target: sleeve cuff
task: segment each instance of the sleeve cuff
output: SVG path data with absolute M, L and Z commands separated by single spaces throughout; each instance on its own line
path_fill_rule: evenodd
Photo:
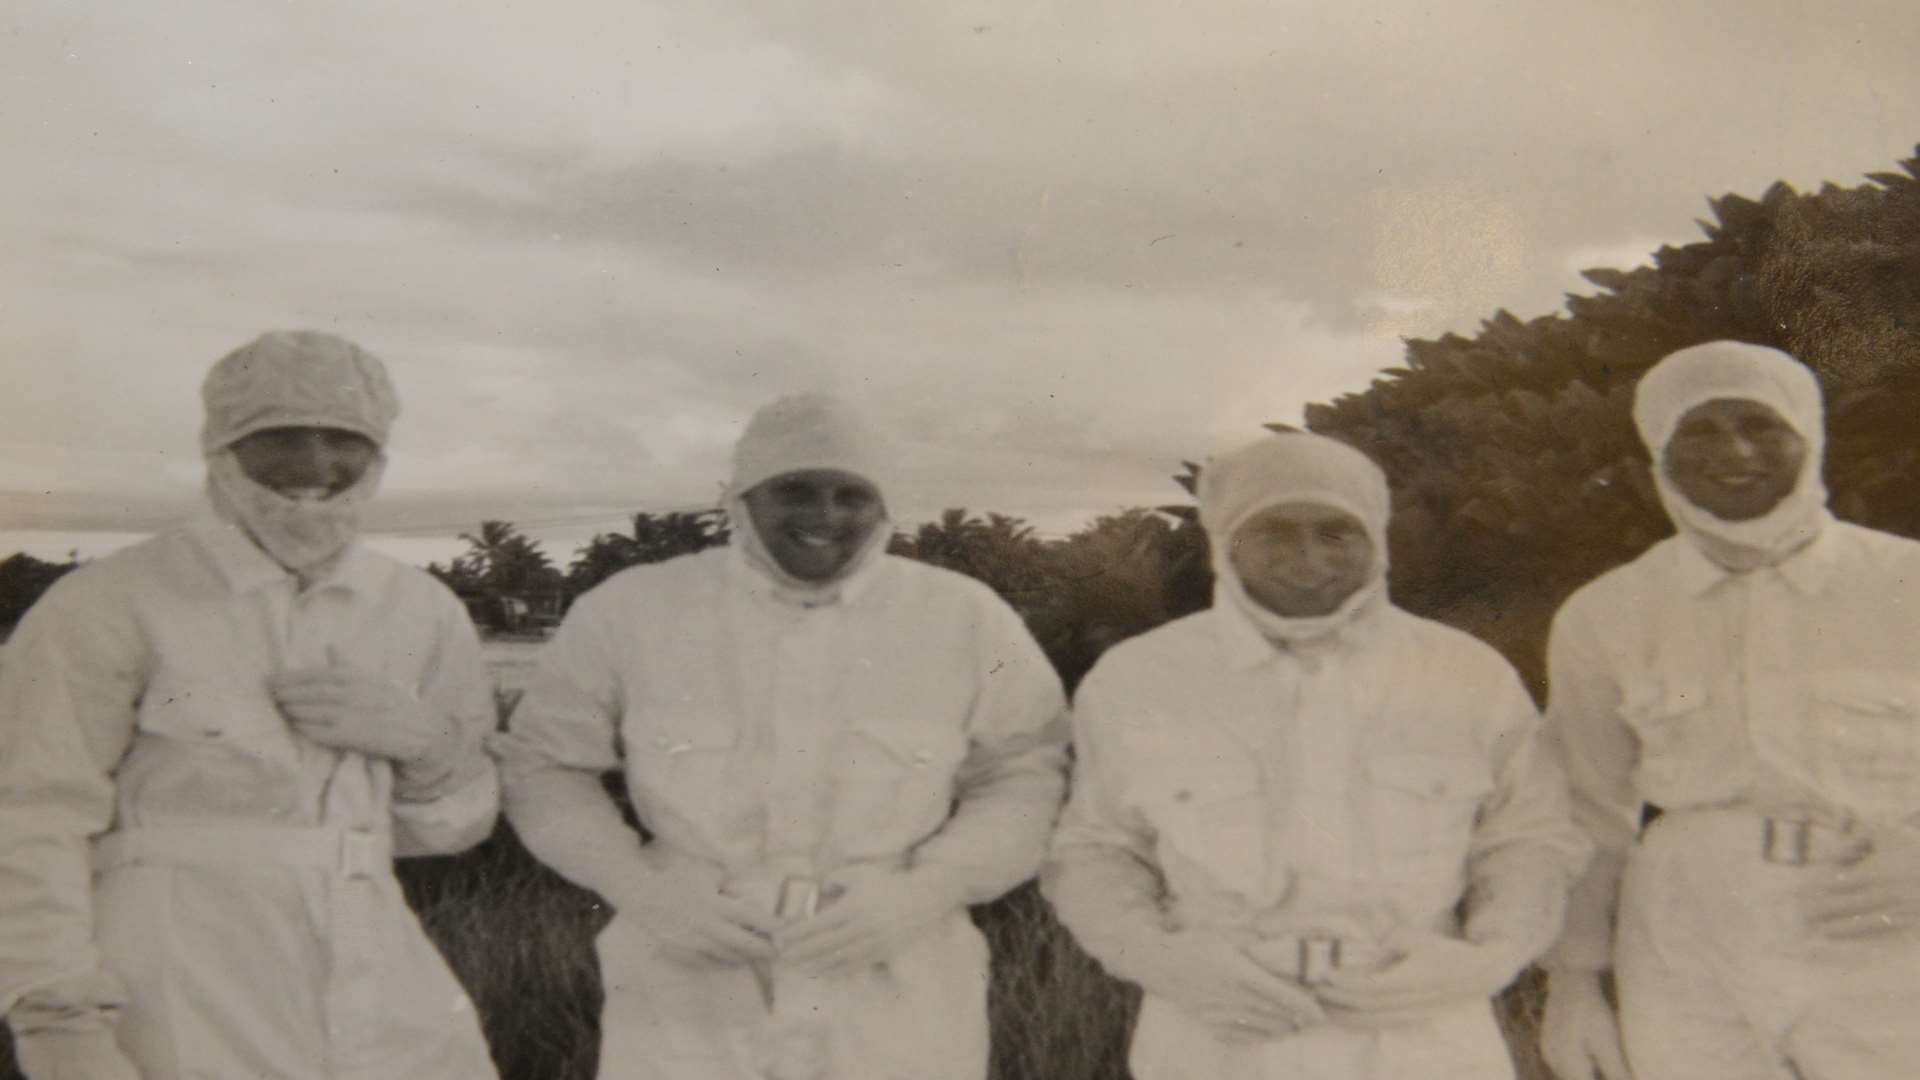
M 24 993 L 6 1012 L 7 1023 L 16 1036 L 55 1031 L 72 1032 L 110 1028 L 113 1018 L 126 1004 L 125 988 L 118 978 L 106 972 L 93 972 L 60 978 Z
M 448 782 L 430 799 L 396 797 L 391 810 L 396 828 L 396 857 L 457 853 L 482 841 L 491 832 L 499 811 L 501 791 L 497 772 L 486 755 L 475 755 L 479 765 L 462 769 L 456 776 L 465 778 L 459 783 Z

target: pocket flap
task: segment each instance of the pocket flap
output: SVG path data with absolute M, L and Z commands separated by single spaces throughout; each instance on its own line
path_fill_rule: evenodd
M 1235 803 L 1260 797 L 1261 791 L 1257 776 L 1237 770 L 1217 776 L 1168 775 L 1144 787 L 1144 802 L 1174 808 L 1203 808 Z
M 170 673 L 155 679 L 142 696 L 137 713 L 137 727 L 143 732 L 179 739 L 199 741 L 284 734 L 285 722 L 265 690 L 250 694 L 217 677 L 182 677 Z
M 1433 799 L 1478 799 L 1493 789 L 1490 766 L 1478 758 L 1462 755 L 1422 754 L 1394 754 L 1374 758 L 1369 767 L 1369 776 L 1377 784 L 1410 794 Z
M 883 749 L 902 766 L 918 769 L 930 769 L 938 766 L 949 770 L 958 763 L 965 750 L 966 739 L 958 729 L 924 724 L 866 722 L 852 725 L 849 729 L 850 733 Z
M 1911 716 L 1920 711 L 1920 684 L 1909 678 L 1878 673 L 1848 672 L 1829 674 L 1817 677 L 1812 681 L 1811 692 L 1816 701 L 1861 713 L 1895 716 Z
M 732 748 L 738 740 L 737 726 L 731 718 L 715 711 L 664 709 L 641 717 L 629 729 L 630 746 L 635 752 L 664 757 L 674 757 L 694 751 L 722 751 Z
M 1672 682 L 1663 684 L 1641 683 L 1630 688 L 1625 695 L 1621 706 L 1624 716 L 1646 718 L 1679 716 L 1702 709 L 1709 703 L 1710 697 L 1704 684 L 1692 682 Z

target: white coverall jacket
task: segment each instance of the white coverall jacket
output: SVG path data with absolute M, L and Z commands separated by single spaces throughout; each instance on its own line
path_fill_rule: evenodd
M 1830 520 L 1809 545 L 1771 568 L 1730 575 L 1682 537 L 1670 538 L 1576 592 L 1556 618 L 1551 641 L 1549 729 L 1566 762 L 1577 817 L 1596 839 L 1601 852 L 1572 899 L 1564 938 L 1547 960 L 1555 969 L 1617 971 L 1625 1045 L 1639 1080 L 1846 1080 L 1910 1075 L 1920 1058 L 1920 943 L 1886 936 L 1847 943 L 1817 939 L 1805 931 L 1796 895 L 1866 846 L 1920 844 L 1920 543 Z M 1777 818 L 1774 862 L 1766 858 L 1765 818 Z M 1641 809 L 1650 803 L 1665 813 L 1640 836 Z M 1819 826 L 1804 837 L 1792 835 L 1795 821 Z M 1791 865 L 1798 845 L 1809 864 Z
M 29 613 L 8 645 L 0 678 L 0 1002 L 16 1028 L 100 1023 L 123 991 L 117 1037 L 148 1080 L 377 1080 L 470 1080 L 494 1073 L 470 1002 L 408 908 L 392 872 L 393 855 L 458 852 L 487 836 L 496 817 L 500 788 L 481 746 L 495 715 L 477 641 L 462 606 L 432 578 L 356 545 L 331 574 L 304 591 L 235 527 L 211 520 L 140 544 L 81 568 L 58 582 Z M 321 747 L 297 736 L 268 694 L 270 675 L 336 660 L 381 673 L 466 730 L 467 759 L 431 799 L 397 803 L 390 762 Z
M 657 866 L 773 908 L 782 879 L 794 874 L 832 885 L 869 867 L 937 861 L 970 869 L 974 904 L 995 898 L 1036 871 L 1060 801 L 1066 737 L 1063 696 L 1056 676 L 1017 616 L 984 585 L 949 572 L 888 555 L 847 583 L 838 602 L 806 608 L 776 598 L 766 578 L 730 546 L 624 571 L 580 599 L 548 647 L 499 747 L 506 781 L 553 766 L 597 772 L 621 768 L 640 821 L 653 837 L 642 853 Z M 826 1021 L 832 1080 L 982 1080 L 987 1064 L 987 949 L 964 909 L 958 908 L 884 965 L 841 977 L 795 980 L 773 963 L 773 993 L 801 993 Z M 755 1076 L 752 1045 L 770 1011 L 750 967 L 687 967 L 661 955 L 650 937 L 616 915 L 596 942 L 605 992 L 599 1077 L 733 1080 Z
M 1536 750 L 1538 714 L 1505 659 L 1472 637 L 1381 603 L 1323 640 L 1291 650 L 1275 649 L 1234 608 L 1218 606 L 1119 644 L 1102 657 L 1075 697 L 1076 778 L 1042 885 L 1066 925 L 1095 958 L 1115 963 L 1153 927 L 1210 926 L 1245 944 L 1314 934 L 1339 937 L 1345 962 L 1365 966 L 1403 933 L 1459 934 L 1455 908 L 1466 894 L 1517 886 L 1550 896 L 1576 874 L 1587 850 L 1569 819 L 1563 780 L 1544 749 Z M 1176 1005 L 1147 993 L 1129 1059 L 1137 1080 L 1202 1077 L 1224 1080 L 1389 1080 L 1512 1076 L 1512 1064 L 1486 999 L 1464 1000 L 1415 1025 L 1370 1031 L 1323 1025 L 1263 1043 L 1230 1043 Z M 1547 947 L 1559 929 L 1557 901 L 1524 924 L 1498 928 L 1504 938 Z

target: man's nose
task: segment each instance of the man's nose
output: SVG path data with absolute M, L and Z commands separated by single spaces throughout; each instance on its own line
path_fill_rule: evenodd
M 803 524 L 818 525 L 833 520 L 834 506 L 832 499 L 825 495 L 809 495 L 804 498 L 796 501 L 790 506 L 792 512 Z
M 296 467 L 307 477 L 315 481 L 328 484 L 335 482 L 344 468 L 347 455 L 322 433 L 307 433 L 297 439 L 292 460 Z
M 1331 564 L 1332 554 L 1328 546 L 1309 539 L 1304 539 L 1292 545 L 1288 552 L 1288 564 L 1295 576 L 1312 578 L 1325 574 Z
M 1758 456 L 1759 450 L 1757 442 L 1743 433 L 1735 431 L 1727 433 L 1721 444 L 1723 454 L 1730 458 L 1744 461 Z

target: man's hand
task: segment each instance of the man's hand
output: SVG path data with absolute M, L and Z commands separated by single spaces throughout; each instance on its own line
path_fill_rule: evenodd
M 1856 860 L 1837 867 L 1810 871 L 1809 888 L 1802 893 L 1803 912 L 1812 933 L 1835 940 L 1870 940 L 1883 937 L 1920 935 L 1920 839 L 1902 842 L 1877 843 Z
M 1335 1011 L 1333 1017 L 1363 1026 L 1397 1025 L 1429 1019 L 1435 1010 L 1472 1001 L 1486 1001 L 1500 992 L 1526 963 L 1526 958 L 1499 944 L 1481 944 L 1435 934 L 1423 934 L 1406 942 L 1395 959 L 1379 969 L 1337 970 L 1315 988 L 1321 1001 Z
M 278 707 L 301 735 L 320 745 L 389 759 L 405 770 L 431 775 L 452 767 L 461 736 L 453 718 L 433 716 L 413 694 L 378 675 L 338 662 L 323 666 L 283 672 L 272 677 L 268 687 Z
M 855 970 L 883 963 L 939 920 L 965 907 L 962 892 L 935 870 L 934 869 L 881 870 L 852 877 L 837 897 L 825 897 L 821 909 L 812 917 L 788 926 L 779 934 L 780 956 L 803 969 L 819 972 Z
M 1598 973 L 1575 971 L 1556 971 L 1549 974 L 1549 990 L 1540 1031 L 1541 1054 L 1559 1080 L 1630 1080 L 1615 1013 L 1604 997 Z
M 102 1027 L 83 1030 L 43 1030 L 15 1036 L 15 1053 L 17 1064 L 27 1080 L 141 1080 L 140 1073 L 119 1047 L 112 1032 Z
M 1169 1001 L 1213 1028 L 1218 1037 L 1229 1042 L 1265 1041 L 1325 1022 L 1325 1015 L 1311 994 L 1296 982 L 1264 968 L 1239 945 L 1221 934 L 1202 929 L 1186 929 L 1159 934 L 1125 959 L 1126 976 L 1138 982 L 1146 992 Z
M 723 967 L 770 961 L 775 953 L 771 937 L 776 924 L 774 917 L 756 906 L 670 872 L 651 873 L 645 887 L 628 896 L 612 899 L 618 916 L 655 941 L 665 956 L 684 964 Z

